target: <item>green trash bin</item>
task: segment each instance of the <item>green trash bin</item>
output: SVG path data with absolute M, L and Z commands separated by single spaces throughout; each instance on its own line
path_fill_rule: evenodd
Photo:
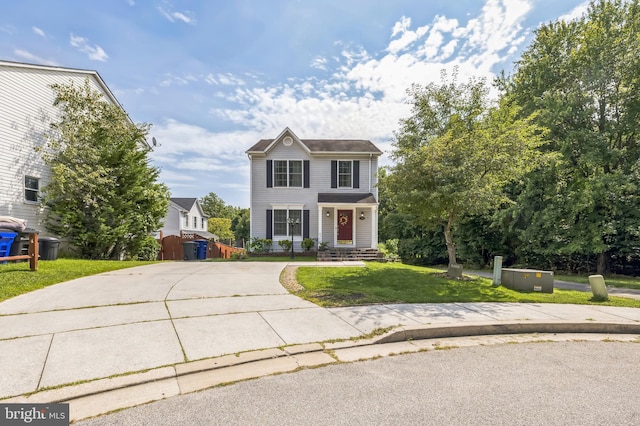
M 183 244 L 184 260 L 187 261 L 197 260 L 198 244 L 196 241 L 184 241 Z

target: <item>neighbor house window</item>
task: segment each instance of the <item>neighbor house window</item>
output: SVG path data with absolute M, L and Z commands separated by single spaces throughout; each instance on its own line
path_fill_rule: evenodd
M 352 188 L 352 161 L 338 161 L 338 188 Z
M 197 229 L 198 225 L 198 219 L 195 215 L 193 218 L 193 228 L 196 229 Z
M 203 230 L 206 229 L 205 226 L 205 218 L 201 218 L 201 227 Z
M 303 187 L 303 164 L 302 160 L 274 160 L 273 164 L 274 176 L 274 187 Z
M 302 210 L 273 210 L 273 225 L 274 235 L 279 236 L 302 236 Z M 291 227 L 288 222 L 288 218 L 298 222 Z
M 30 202 L 39 202 L 39 179 L 35 177 L 25 176 L 25 181 L 24 185 L 25 189 L 25 201 Z
M 188 228 L 189 224 L 189 217 L 190 216 L 186 215 L 184 217 L 184 227 L 187 228 Z

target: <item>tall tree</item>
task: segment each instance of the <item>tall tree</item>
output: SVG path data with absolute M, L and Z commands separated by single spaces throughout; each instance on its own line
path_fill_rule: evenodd
M 149 165 L 146 138 L 149 128 L 146 124 L 135 125 L 120 107 L 104 100 L 102 94 L 92 89 L 87 79 L 83 86 L 57 84 L 52 86 L 56 94 L 55 103 L 61 110 L 60 121 L 51 124 L 51 132 L 43 151 L 43 158 L 50 168 L 52 174 L 50 183 L 43 189 L 44 201 L 48 209 L 46 227 L 53 233 L 67 238 L 82 257 L 106 259 L 123 255 L 135 257 L 153 242 L 150 233 L 159 230 L 168 205 L 169 194 L 167 186 L 158 182 L 159 171 Z
M 200 200 L 203 210 L 208 217 L 217 218 L 225 218 L 232 219 L 239 213 L 239 208 L 234 206 L 228 205 L 215 193 L 211 192 Z
M 238 214 L 232 219 L 231 225 L 231 229 L 234 234 L 235 240 L 244 244 L 249 241 L 250 237 L 250 209 L 245 208 L 239 210 Z
M 536 122 L 550 129 L 545 149 L 558 154 L 558 159 L 531 177 L 519 196 L 522 208 L 516 212 L 528 226 L 522 230 L 522 240 L 530 243 L 530 254 L 537 257 L 564 256 L 577 257 L 596 256 L 598 273 L 608 272 L 611 256 L 624 257 L 634 252 L 640 240 L 639 190 L 640 130 L 640 37 L 640 4 L 638 0 L 599 0 L 591 3 L 585 16 L 575 21 L 550 23 L 537 29 L 534 41 L 523 55 L 506 87 L 512 100 L 522 106 L 522 116 L 537 110 Z
M 231 219 L 225 218 L 208 218 L 208 232 L 215 234 L 221 241 L 225 241 L 229 242 L 234 239 L 234 234 L 231 229 Z
M 413 85 L 409 92 L 412 105 L 412 116 L 401 121 L 400 129 L 396 132 L 395 149 L 391 156 L 397 161 L 389 178 L 389 184 L 400 211 L 412 214 L 419 225 L 442 226 L 450 264 L 457 264 L 456 247 L 453 234 L 454 226 L 464 215 L 482 213 L 496 204 L 505 201 L 504 186 L 509 182 L 521 176 L 536 163 L 542 130 L 531 123 L 529 119 L 517 119 L 518 108 L 512 103 L 505 102 L 492 106 L 484 80 L 473 80 L 459 84 L 455 72 L 450 82 L 443 71 L 441 85 L 432 84 L 425 86 Z

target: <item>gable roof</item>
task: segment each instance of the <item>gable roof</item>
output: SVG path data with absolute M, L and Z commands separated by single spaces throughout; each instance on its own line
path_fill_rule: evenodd
M 202 207 L 197 198 L 170 198 L 170 202 L 187 212 L 191 211 L 195 203 L 196 204 L 201 215 L 206 218 L 210 217 L 203 211 Z
M 33 64 L 0 60 L 0 66 L 38 70 L 57 72 L 83 74 L 94 77 L 110 101 L 119 107 L 124 111 L 125 110 L 113 94 L 100 75 L 96 70 L 92 70 L 53 66 Z
M 246 151 L 247 154 L 265 154 L 280 140 L 287 134 L 303 146 L 302 147 L 311 154 L 339 154 L 343 153 L 352 154 L 366 154 L 381 155 L 382 153 L 370 140 L 348 139 L 300 139 L 287 127 L 276 139 L 262 139 Z
M 170 201 L 174 203 L 183 209 L 187 211 L 190 211 L 197 200 L 197 198 L 170 198 Z

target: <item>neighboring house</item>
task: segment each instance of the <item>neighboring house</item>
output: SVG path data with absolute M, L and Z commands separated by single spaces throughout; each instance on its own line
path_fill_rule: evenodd
M 45 211 L 40 202 L 40 191 L 50 180 L 50 171 L 34 148 L 42 146 L 45 142 L 45 134 L 50 130 L 50 123 L 57 121 L 60 117 L 60 110 L 53 105 L 55 94 L 50 84 L 67 84 L 71 82 L 81 87 L 88 78 L 91 88 L 103 94 L 106 101 L 119 105 L 117 100 L 96 71 L 0 61 L 0 216 L 11 216 L 27 220 L 27 225 L 40 231 L 42 236 L 47 234 L 44 225 Z
M 378 199 L 377 181 L 378 159 L 382 152 L 368 140 L 335 140 L 299 139 L 288 127 L 276 139 L 262 139 L 247 151 L 251 164 L 250 191 L 251 237 L 273 239 L 273 249 L 280 249 L 276 241 L 293 238 L 295 250 L 300 250 L 301 239 L 310 238 L 317 240 L 316 247 L 324 241 L 330 248 L 359 248 L 376 249 L 378 241 Z
M 160 230 L 164 238 L 169 235 L 186 236 L 190 238 L 196 234 L 196 238 L 215 239 L 215 235 L 208 232 L 208 221 L 209 217 L 205 214 L 200 203 L 197 198 L 170 198 L 169 206 L 163 222 L 163 226 Z

